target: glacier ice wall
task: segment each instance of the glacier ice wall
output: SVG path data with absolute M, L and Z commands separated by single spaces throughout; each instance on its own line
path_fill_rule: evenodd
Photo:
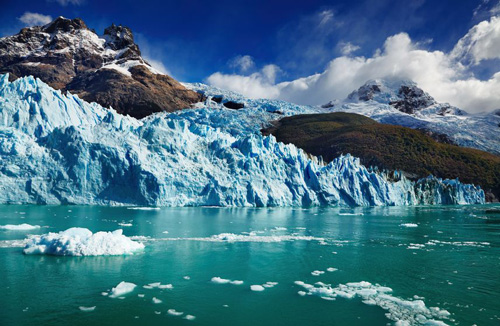
M 237 99 L 246 102 L 245 108 L 240 110 L 227 109 L 209 99 L 196 108 L 173 113 L 161 113 L 139 120 L 105 109 L 94 103 L 89 104 L 70 94 L 64 95 L 32 77 L 21 78 L 11 83 L 6 76 L 0 75 L 0 203 L 73 204 L 185 206 L 213 205 L 220 206 L 277 206 L 328 205 L 355 206 L 437 204 L 468 204 L 484 202 L 484 192 L 478 187 L 462 184 L 456 180 L 442 180 L 431 177 L 413 183 L 403 177 L 396 181 L 382 173 L 368 171 L 357 159 L 349 155 L 340 157 L 326 165 L 293 146 L 277 142 L 273 136 L 263 137 L 258 130 L 281 114 L 315 113 L 316 108 L 299 106 L 279 101 Z

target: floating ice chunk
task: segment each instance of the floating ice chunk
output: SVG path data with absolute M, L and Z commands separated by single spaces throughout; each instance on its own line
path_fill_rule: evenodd
M 155 297 L 154 298 L 153 296 L 152 301 L 154 304 L 159 304 L 163 302 L 163 301 Z
M 109 296 L 111 298 L 116 298 L 122 296 L 131 292 L 135 289 L 137 285 L 133 283 L 129 282 L 121 281 L 116 287 L 112 288 L 112 289 Z
M 272 232 L 285 231 L 287 231 L 287 228 L 285 227 L 273 227 L 275 228 L 271 229 Z
M 262 285 L 265 288 L 271 288 L 279 284 L 277 283 L 279 282 L 266 282 L 266 283 Z
M 10 224 L 4 225 L 0 225 L 0 230 L 18 231 L 22 231 L 38 229 L 41 227 L 38 225 L 32 225 L 24 223 L 22 224 L 16 225 Z
M 109 294 L 109 292 L 101 292 L 101 295 L 104 296 L 108 296 Z
M 170 315 L 175 316 L 180 316 L 184 314 L 184 312 L 179 312 L 174 309 L 168 309 L 167 313 Z
M 298 294 L 301 296 L 305 296 L 307 293 L 304 291 L 298 291 Z
M 79 309 L 84 312 L 91 312 L 95 310 L 96 306 L 88 307 L 80 306 Z
M 153 286 L 149 285 L 144 285 L 143 288 L 146 289 L 153 289 Z
M 391 295 L 392 289 L 365 281 L 340 284 L 334 288 L 329 285 L 316 283 L 317 287 L 300 281 L 294 283 L 301 286 L 306 290 L 300 295 L 315 295 L 327 300 L 335 300 L 336 297 L 341 297 L 349 299 L 359 297 L 365 305 L 376 305 L 387 311 L 386 316 L 391 320 L 396 321 L 395 325 L 447 325 L 441 320 L 450 318 L 450 312 L 436 307 L 427 307 L 422 300 L 406 300 Z
M 147 211 L 152 210 L 160 210 L 160 208 L 158 207 L 129 207 L 126 209 L 133 210 L 143 210 Z
M 232 281 L 228 279 L 224 279 L 219 277 L 213 277 L 211 280 L 212 283 L 222 284 L 226 284 L 231 282 Z
M 140 298 L 144 298 L 145 296 L 145 294 L 138 294 L 139 299 Z
M 154 313 L 158 315 L 161 314 L 161 311 L 154 311 Z
M 404 223 L 399 225 L 402 227 L 413 228 L 419 227 L 418 226 L 418 224 L 412 223 Z
M 286 241 L 324 241 L 323 238 L 314 237 L 310 236 L 288 235 L 282 235 L 260 236 L 252 232 L 247 234 L 222 233 L 206 238 L 182 238 L 177 240 L 207 241 L 212 242 L 259 242 L 270 243 Z
M 183 279 L 188 280 L 192 279 L 189 277 L 191 276 L 184 276 Z
M 166 231 L 161 232 L 164 234 L 168 234 L 170 232 Z
M 330 272 L 334 272 L 338 270 L 337 268 L 330 267 L 326 269 L 328 270 L 326 271 Z
M 134 225 L 131 223 L 118 223 L 118 225 L 125 227 L 130 227 Z
M 325 273 L 324 271 L 314 270 L 316 271 L 311 272 L 311 275 L 315 276 L 319 276 Z
M 160 289 L 173 289 L 173 285 L 171 284 L 162 284 L 157 287 Z
M 154 282 L 156 283 L 152 283 L 148 284 L 150 287 L 155 288 L 159 287 L 161 284 L 161 282 Z
M 192 315 L 186 315 L 184 318 L 184 319 L 192 321 L 192 320 L 196 319 L 196 317 Z
M 76 228 L 76 227 L 57 233 L 50 233 L 42 235 L 31 236 L 27 241 L 24 251 L 25 254 L 40 254 L 55 255 L 78 256 L 115 255 L 125 255 L 135 253 L 144 249 L 143 243 L 136 242 L 127 237 L 122 234 L 122 230 L 118 230 L 111 232 L 97 232 L 93 234 L 91 231 L 85 228 Z
M 234 280 L 230 282 L 230 284 L 237 285 L 242 285 L 244 282 L 241 280 Z
M 266 289 L 261 285 L 251 285 L 250 287 L 251 291 L 255 291 L 258 292 L 263 291 Z

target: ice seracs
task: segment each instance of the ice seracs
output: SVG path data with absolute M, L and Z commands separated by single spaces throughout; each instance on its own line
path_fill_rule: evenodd
M 478 187 L 462 184 L 455 180 L 441 180 L 432 177 L 413 182 L 404 178 L 393 180 L 382 173 L 370 171 L 363 166 L 358 159 L 348 155 L 342 156 L 327 164 L 295 147 L 278 142 L 273 136 L 261 136 L 259 129 L 277 116 L 316 112 L 319 108 L 303 107 L 280 101 L 260 100 L 247 100 L 244 109 L 232 110 L 212 101 L 203 104 L 200 108 L 173 113 L 159 113 L 140 120 L 118 114 L 94 103 L 89 104 L 72 95 L 64 95 L 32 77 L 21 78 L 11 83 L 5 75 L 0 80 L 0 203 L 179 206 L 295 206 L 327 205 L 336 206 L 371 206 L 437 204 L 472 204 L 484 202 L 484 192 Z M 223 96 L 237 96 L 229 93 Z
M 27 241 L 23 252 L 26 254 L 39 254 L 69 256 L 88 256 L 111 255 L 127 255 L 136 253 L 144 249 L 144 244 L 134 241 L 122 234 L 122 230 L 118 230 L 111 232 L 99 232 L 93 233 L 89 230 L 85 228 L 76 228 L 76 227 L 57 233 L 51 232 L 47 234 L 30 236 Z

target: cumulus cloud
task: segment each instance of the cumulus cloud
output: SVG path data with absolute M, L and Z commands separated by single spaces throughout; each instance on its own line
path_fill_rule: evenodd
M 355 45 L 350 42 L 344 43 L 346 42 L 342 42 L 339 44 L 340 50 L 343 56 L 347 56 L 356 51 L 360 49 L 360 46 Z
M 233 68 L 237 69 L 241 72 L 246 72 L 252 68 L 253 68 L 255 64 L 252 57 L 248 55 L 247 55 L 242 56 L 240 55 L 235 57 L 229 61 L 229 66 Z
M 207 82 L 215 86 L 232 90 L 256 98 L 261 97 L 266 98 L 281 99 L 301 104 L 320 105 L 334 99 L 343 99 L 352 91 L 371 79 L 381 78 L 394 79 L 409 79 L 414 81 L 421 87 L 441 102 L 447 102 L 471 112 L 491 111 L 500 108 L 500 71 L 487 80 L 478 80 L 457 58 L 458 54 L 471 53 L 475 60 L 484 60 L 500 56 L 500 39 L 497 38 L 498 18 L 494 17 L 473 27 L 465 37 L 460 41 L 451 53 L 423 49 L 421 44 L 413 42 L 407 33 L 400 33 L 387 38 L 382 48 L 376 51 L 372 57 L 353 56 L 345 55 L 332 59 L 323 72 L 295 80 L 277 83 L 274 78 L 267 78 L 265 73 L 261 71 L 247 76 L 234 74 L 228 75 L 219 72 L 208 77 Z M 465 38 L 474 42 L 464 42 Z M 280 69 L 274 66 L 275 70 Z
M 53 18 L 49 15 L 45 15 L 37 13 L 29 12 L 25 12 L 23 15 L 18 18 L 18 20 L 25 24 L 27 26 L 45 25 L 51 22 Z

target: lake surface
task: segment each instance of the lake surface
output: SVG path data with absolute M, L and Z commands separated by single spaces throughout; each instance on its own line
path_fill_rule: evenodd
M 0 206 L 0 225 L 26 223 L 43 227 L 30 231 L 0 231 L 0 325 L 335 325 L 386 325 L 395 323 L 394 316 L 400 313 L 413 313 L 406 303 L 422 300 L 426 307 L 438 307 L 449 312 L 451 316 L 436 319 L 450 325 L 500 325 L 500 220 L 499 205 L 475 206 L 348 209 L 328 208 L 292 209 L 163 208 L 159 210 L 135 210 L 122 207 L 34 206 Z M 67 257 L 24 255 L 18 241 L 29 235 L 61 231 L 75 226 L 87 228 L 94 232 L 122 229 L 126 236 L 143 236 L 144 252 L 130 256 Z M 393 292 L 376 297 L 386 301 L 375 302 L 356 296 L 349 298 L 338 296 L 327 301 L 319 295 L 307 295 L 308 290 L 294 282 L 300 281 L 313 285 L 317 282 L 338 286 L 363 281 L 391 288 Z M 120 299 L 102 295 L 122 281 L 138 284 L 135 290 Z M 234 243 L 210 237 L 223 233 L 239 234 Z M 213 277 L 244 281 L 241 285 L 211 283 Z M 267 281 L 279 283 L 260 292 L 252 291 L 250 285 L 265 285 Z M 173 285 L 172 289 L 146 288 L 142 286 L 156 282 Z M 169 308 L 185 313 L 179 317 L 168 314 Z M 97 307 L 92 311 L 80 311 L 81 307 Z M 195 316 L 194 320 L 183 319 L 187 314 Z M 409 324 L 420 324 L 413 318 Z M 163 302 L 152 303 L 153 297 Z M 117 223 L 133 224 L 124 227 Z M 392 313 L 392 321 L 385 314 Z

